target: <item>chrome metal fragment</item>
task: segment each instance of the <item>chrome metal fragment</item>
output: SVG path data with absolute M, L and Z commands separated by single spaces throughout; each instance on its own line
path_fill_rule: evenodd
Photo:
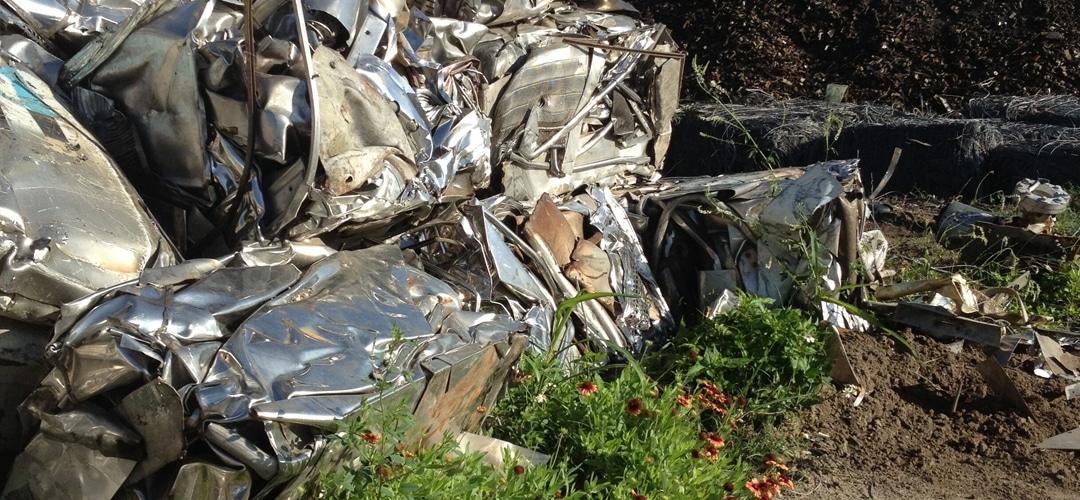
M 137 194 L 93 137 L 55 97 L 49 85 L 8 58 L 2 58 L 0 69 L 0 109 L 3 125 L 0 129 L 0 217 L 0 254 L 4 255 L 0 271 L 0 314 L 24 321 L 47 323 L 55 320 L 61 305 L 89 293 L 134 278 L 146 267 L 175 260 L 175 253 L 141 203 Z
M 684 315 L 703 310 L 725 291 L 743 290 L 752 294 L 773 298 L 780 303 L 804 301 L 822 291 L 832 293 L 853 276 L 863 224 L 862 187 L 854 159 L 815 164 L 805 168 L 793 168 L 709 178 L 662 180 L 654 189 L 637 191 L 640 200 L 635 213 L 648 218 L 651 243 L 648 254 L 665 296 L 684 297 Z

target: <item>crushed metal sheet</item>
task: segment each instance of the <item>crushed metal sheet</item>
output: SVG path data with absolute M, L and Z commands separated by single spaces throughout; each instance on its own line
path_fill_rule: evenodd
M 1038 448 L 1047 449 L 1070 450 L 1080 450 L 1080 428 L 1059 434 L 1045 440 L 1037 445 Z
M 1034 419 L 1034 415 L 1028 406 L 1024 398 L 1003 368 L 993 357 L 988 357 L 975 366 L 977 370 L 988 385 L 995 393 L 1003 397 L 1024 415 L 1030 418 Z
M 1080 377 L 1080 356 L 1067 353 L 1063 350 L 1058 342 L 1048 336 L 1039 333 L 1035 333 L 1035 337 L 1037 341 L 1040 351 L 1042 357 L 1046 362 L 1045 366 L 1055 375 L 1062 377 L 1066 377 L 1073 378 Z
M 1080 382 L 1065 386 L 1065 395 L 1067 400 L 1071 400 L 1075 399 L 1080 398 Z
M 933 336 L 941 338 L 959 338 L 982 344 L 996 347 L 1000 344 L 1006 332 L 1005 327 L 994 323 L 989 323 L 954 315 L 946 309 L 938 306 L 906 302 L 902 302 L 897 305 L 892 316 L 892 320 Z
M 140 202 L 138 195 L 96 140 L 59 101 L 48 84 L 2 55 L 4 66 L 0 67 L 0 111 L 5 126 L 0 127 L 0 145 L 6 156 L 0 167 L 0 192 L 0 252 L 4 256 L 0 271 L 0 314 L 14 319 L 47 324 L 55 320 L 61 305 L 97 290 L 135 278 L 146 267 L 174 262 L 177 255 Z
M 837 290 L 855 271 L 853 262 L 840 258 L 847 242 L 855 243 L 860 239 L 862 209 L 855 208 L 853 220 L 842 216 L 848 209 L 843 207 L 847 199 L 860 200 L 862 189 L 855 159 L 818 163 L 805 168 L 782 169 L 706 179 L 668 179 L 661 182 L 657 190 L 637 192 L 641 198 L 635 213 L 649 219 L 651 239 L 649 254 L 664 296 L 683 297 L 685 314 L 695 314 L 724 289 L 738 288 L 753 294 L 774 298 L 777 303 L 806 302 L 814 289 Z M 803 284 L 806 290 L 795 287 L 796 280 Z M 817 262 L 810 262 L 810 253 L 817 257 Z

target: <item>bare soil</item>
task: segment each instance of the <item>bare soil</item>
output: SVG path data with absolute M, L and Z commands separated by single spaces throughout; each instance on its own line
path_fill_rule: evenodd
M 1028 417 L 986 385 L 975 366 L 988 357 L 983 347 L 968 343 L 956 354 L 947 344 L 907 329 L 900 332 L 915 349 L 916 356 L 888 336 L 847 331 L 841 335 L 854 369 L 867 393 L 857 407 L 854 398 L 839 392 L 829 393 L 823 402 L 802 415 L 797 427 L 810 441 L 796 462 L 802 479 L 798 494 L 806 498 L 859 499 L 959 498 L 966 499 L 1080 499 L 1080 479 L 1077 474 L 1078 452 L 1037 449 L 1038 444 L 1049 437 L 1080 427 L 1080 400 L 1066 400 L 1063 379 L 1046 380 L 1032 374 L 1038 354 L 1032 346 L 1019 346 L 1005 369 L 1033 414 Z M 943 200 L 924 197 L 896 197 L 888 200 L 892 210 L 876 218 L 891 244 L 894 270 L 926 254 L 927 237 Z
M 1016 354 L 1006 369 L 1033 413 L 1032 417 L 1022 416 L 1012 405 L 992 393 L 974 367 L 986 357 L 980 348 L 968 345 L 957 355 L 940 342 L 908 331 L 903 333 L 919 354 L 917 359 L 900 348 L 893 340 L 883 336 L 849 333 L 843 337 L 854 368 L 869 392 L 856 408 L 854 399 L 836 392 L 804 415 L 801 428 L 812 439 L 803 457 L 797 462 L 802 479 L 798 493 L 808 498 L 863 499 L 957 498 L 962 499 L 1076 499 L 1080 493 L 1076 453 L 1035 448 L 1042 440 L 1080 426 L 1080 401 L 1064 399 L 1064 380 L 1044 380 L 1031 374 L 1032 354 Z

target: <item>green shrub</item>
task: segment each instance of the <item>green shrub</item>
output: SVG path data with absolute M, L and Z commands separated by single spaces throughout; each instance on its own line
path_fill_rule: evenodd
M 421 498 L 438 499 L 459 498 L 522 499 L 566 497 L 570 498 L 581 497 L 581 493 L 573 492 L 574 475 L 564 467 L 531 467 L 514 461 L 513 456 L 504 456 L 504 468 L 498 469 L 485 462 L 483 454 L 462 451 L 453 436 L 447 435 L 435 446 L 427 448 L 404 445 L 402 441 L 412 424 L 412 416 L 406 412 L 389 412 L 382 414 L 365 411 L 362 417 L 337 436 L 354 459 L 323 478 L 313 497 L 328 499 L 360 499 L 377 498 L 398 499 Z
M 711 381 L 727 393 L 749 400 L 748 415 L 757 423 L 769 423 L 772 416 L 804 407 L 817 401 L 820 388 L 826 381 L 831 362 L 824 348 L 827 330 L 806 318 L 801 311 L 788 308 L 771 308 L 772 300 L 743 294 L 738 307 L 715 319 L 680 329 L 671 341 L 646 360 L 648 369 L 662 379 L 669 379 L 676 374 L 691 373 L 700 379 Z

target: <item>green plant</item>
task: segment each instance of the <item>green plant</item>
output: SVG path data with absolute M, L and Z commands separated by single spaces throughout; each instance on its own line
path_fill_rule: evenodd
M 684 385 L 684 375 L 675 375 L 662 387 L 631 360 L 627 366 L 595 368 L 595 359 L 583 358 L 569 377 L 563 368 L 540 356 L 525 356 L 514 384 L 487 420 L 494 435 L 552 455 L 552 461 L 576 468 L 577 490 L 597 498 L 716 498 L 721 485 L 728 484 L 733 494 L 745 498 L 752 494 L 746 485 L 769 480 L 774 489 L 791 482 L 782 470 L 756 466 L 766 454 L 760 449 L 730 439 L 743 415 L 743 406 L 707 381 L 695 386 Z
M 824 146 L 825 150 L 825 159 L 828 160 L 830 156 L 838 154 L 835 148 L 835 143 L 839 138 L 844 126 L 843 120 L 835 110 L 830 110 L 826 116 L 826 118 L 822 125 L 823 129 Z
M 730 100 L 726 92 L 718 86 L 715 80 L 710 80 L 708 76 L 708 63 L 699 63 L 695 55 L 691 62 L 692 73 L 696 83 L 723 111 L 726 116 L 720 118 L 724 123 L 738 132 L 741 140 L 741 145 L 748 149 L 751 160 L 756 160 L 761 167 L 771 170 L 782 166 L 781 161 L 774 151 L 766 151 L 756 140 L 754 136 L 735 111 L 727 104 Z M 732 141 L 702 134 L 711 139 L 736 144 Z
M 453 436 L 447 434 L 434 446 L 426 448 L 407 445 L 404 440 L 413 423 L 411 414 L 406 411 L 378 411 L 366 406 L 356 419 L 342 428 L 333 438 L 350 459 L 338 469 L 324 477 L 315 496 L 330 499 L 403 498 L 490 498 L 495 499 L 548 497 L 581 498 L 585 493 L 573 491 L 574 474 L 565 467 L 529 466 L 518 462 L 508 454 L 504 455 L 501 469 L 489 464 L 481 453 L 462 451 Z
M 1059 268 L 1052 268 L 1048 266 L 1041 266 L 1033 276 L 1033 280 L 1038 290 L 1036 300 L 1029 301 L 1035 314 L 1053 317 L 1058 327 L 1074 331 L 1080 326 L 1080 262 L 1074 260 L 1063 263 Z
M 749 403 L 745 411 L 752 422 L 763 424 L 772 423 L 775 417 L 817 401 L 820 388 L 826 379 L 831 363 L 824 346 L 825 336 L 829 334 L 822 326 L 807 319 L 800 311 L 787 308 L 772 308 L 772 300 L 743 294 L 739 306 L 714 320 L 704 322 L 694 327 L 680 329 L 671 341 L 654 357 L 649 359 L 649 368 L 653 371 L 665 370 L 672 374 L 692 373 L 700 379 L 709 380 L 733 394 L 746 398 Z

